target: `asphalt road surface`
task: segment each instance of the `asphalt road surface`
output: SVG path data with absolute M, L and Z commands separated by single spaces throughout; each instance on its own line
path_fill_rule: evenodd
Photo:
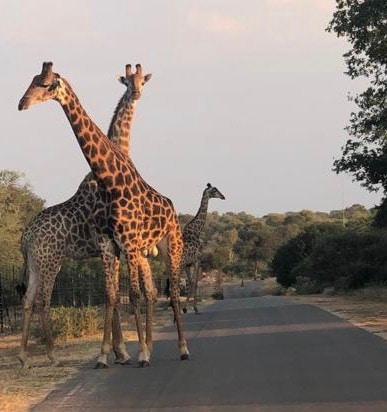
M 263 412 L 344 411 L 387 411 L 387 342 L 380 338 L 353 326 L 337 317 L 311 305 L 294 304 L 281 297 L 271 297 L 237 298 L 238 288 L 243 289 L 241 293 L 246 294 L 246 289 L 238 287 L 228 294 L 234 298 L 217 302 L 205 308 L 200 315 L 190 314 L 183 318 L 191 354 L 190 361 L 179 361 L 174 325 L 157 333 L 151 367 L 142 369 L 135 364 L 127 366 L 113 365 L 107 370 L 94 370 L 91 365 L 50 395 L 45 401 L 36 407 L 34 411 L 200 411 L 259 411 Z M 130 353 L 134 356 L 136 352 L 136 345 L 129 344 Z

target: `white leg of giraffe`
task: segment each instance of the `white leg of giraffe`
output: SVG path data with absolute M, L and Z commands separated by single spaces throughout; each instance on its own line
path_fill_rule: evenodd
M 142 281 L 146 303 L 146 345 L 150 355 L 152 351 L 153 347 L 152 331 L 153 325 L 153 319 L 155 296 L 155 290 L 151 270 L 149 263 L 147 259 L 141 256 L 139 260 L 139 266 L 140 274 Z
M 179 273 L 182 248 L 181 242 L 176 237 L 174 233 L 173 233 L 168 236 L 167 242 L 168 246 L 168 257 L 171 291 L 171 301 L 173 308 L 176 325 L 178 336 L 178 346 L 181 360 L 187 360 L 189 357 L 189 352 L 186 340 L 185 341 L 182 325 L 179 307 L 180 288 L 179 281 Z
M 126 260 L 128 264 L 128 270 L 130 274 L 130 291 L 129 293 L 134 312 L 136 327 L 138 336 L 139 346 L 138 362 L 141 367 L 146 367 L 150 365 L 150 352 L 145 341 L 140 309 L 140 299 L 141 293 L 140 289 L 139 268 L 139 259 L 142 257 L 140 252 L 130 246 L 128 246 L 125 252 Z

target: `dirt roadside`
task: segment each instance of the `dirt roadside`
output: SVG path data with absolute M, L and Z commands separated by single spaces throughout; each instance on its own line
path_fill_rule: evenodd
M 335 295 L 331 296 L 317 295 L 310 295 L 306 296 L 287 296 L 286 298 L 295 302 L 314 305 L 342 318 L 357 326 L 366 330 L 387 340 L 387 301 L 369 299 L 357 296 L 345 296 Z

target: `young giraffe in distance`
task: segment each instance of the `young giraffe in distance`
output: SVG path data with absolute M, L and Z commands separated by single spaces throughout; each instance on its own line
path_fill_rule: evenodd
M 144 336 L 139 304 L 140 294 L 140 284 L 139 271 L 143 280 L 152 276 L 146 257 L 142 255 L 142 250 L 149 250 L 163 240 L 167 253 L 171 287 L 171 297 L 178 335 L 178 344 L 181 360 L 188 359 L 189 354 L 187 344 L 184 338 L 178 306 L 179 294 L 179 271 L 183 245 L 180 227 L 172 202 L 152 188 L 141 176 L 128 156 L 111 143 L 86 113 L 68 82 L 58 74 L 52 72 L 52 63 L 43 63 L 42 72 L 35 76 L 19 103 L 19 110 L 27 109 L 35 103 L 54 100 L 59 102 L 68 119 L 82 151 L 110 205 L 109 210 L 109 224 L 113 232 L 114 238 L 125 256 L 130 276 L 130 299 L 133 306 L 139 342 L 139 362 L 143 365 L 149 364 L 152 347 L 152 337 L 153 291 L 145 290 L 146 306 L 146 341 Z M 106 329 L 110 332 L 115 296 L 108 299 L 105 322 Z M 104 335 L 103 353 L 109 354 L 110 344 Z
M 23 331 L 19 359 L 25 368 L 27 357 L 26 349 L 32 312 L 34 303 L 40 313 L 43 330 L 45 335 L 47 354 L 53 364 L 58 364 L 54 356 L 49 314 L 52 291 L 55 280 L 65 257 L 78 260 L 93 257 L 102 257 L 107 291 L 111 288 L 118 289 L 119 273 L 119 249 L 115 242 L 107 221 L 107 203 L 98 189 L 98 184 L 93 174 L 89 173 L 84 179 L 76 192 L 69 200 L 45 209 L 38 214 L 25 229 L 22 235 L 21 249 L 24 259 L 23 278 L 28 277 L 28 286 L 23 308 Z M 127 87 L 126 91 L 119 101 L 113 115 L 108 132 L 109 139 L 123 151 L 128 152 L 133 115 L 137 100 L 140 98 L 143 85 L 151 78 L 150 74 L 143 76 L 141 68 L 137 67 L 136 72 L 132 74 L 130 65 L 126 65 L 126 75 L 119 77 L 119 81 Z M 114 302 L 113 329 L 113 346 L 118 363 L 127 363 L 130 359 L 123 340 L 118 309 L 118 299 Z M 98 367 L 107 367 L 107 356 L 102 352 L 97 364 Z
M 223 194 L 209 183 L 203 192 L 199 209 L 195 216 L 191 221 L 187 223 L 183 230 L 183 237 L 184 249 L 181 263 L 181 267 L 185 272 L 189 285 L 187 299 L 187 304 L 191 296 L 193 295 L 193 305 L 195 313 L 198 313 L 197 302 L 197 288 L 200 265 L 201 249 L 201 243 L 200 236 L 203 230 L 206 221 L 208 208 L 209 199 L 216 198 L 224 200 L 225 198 Z

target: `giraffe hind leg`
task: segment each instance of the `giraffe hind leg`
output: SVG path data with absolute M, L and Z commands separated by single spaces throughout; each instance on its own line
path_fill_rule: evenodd
M 28 364 L 27 360 L 28 356 L 27 351 L 27 346 L 34 303 L 35 302 L 40 279 L 39 278 L 39 273 L 34 269 L 32 258 L 27 258 L 27 265 L 26 269 L 28 272 L 28 284 L 27 289 L 25 295 L 23 299 L 23 317 L 22 334 L 20 350 L 18 357 L 21 364 L 22 368 L 28 368 Z
M 124 365 L 129 364 L 131 360 L 130 356 L 127 351 L 126 346 L 124 342 L 122 330 L 121 325 L 120 313 L 119 308 L 120 305 L 118 291 L 119 293 L 119 277 L 120 273 L 119 271 L 120 265 L 119 256 L 119 252 L 118 252 L 111 256 L 113 267 L 113 278 L 114 288 L 117 294 L 115 304 L 113 311 L 112 330 L 113 350 L 116 356 L 115 362 Z
M 140 307 L 140 300 L 141 294 L 139 272 L 140 274 L 139 265 L 143 258 L 140 251 L 135 248 L 130 244 L 125 245 L 125 246 L 125 256 L 128 267 L 128 271 L 130 274 L 130 285 L 129 296 L 134 312 L 136 327 L 138 336 L 139 346 L 138 361 L 140 367 L 145 367 L 150 365 L 150 352 L 147 346 L 144 336 Z
M 47 356 L 51 362 L 52 366 L 57 366 L 59 363 L 54 355 L 54 342 L 52 334 L 52 330 L 50 316 L 50 307 L 53 288 L 56 277 L 59 272 L 60 268 L 60 261 L 54 261 L 49 267 L 41 271 L 41 278 L 42 276 L 41 286 L 39 293 L 41 296 L 38 307 L 40 315 L 42 328 L 43 330 L 45 340 Z

